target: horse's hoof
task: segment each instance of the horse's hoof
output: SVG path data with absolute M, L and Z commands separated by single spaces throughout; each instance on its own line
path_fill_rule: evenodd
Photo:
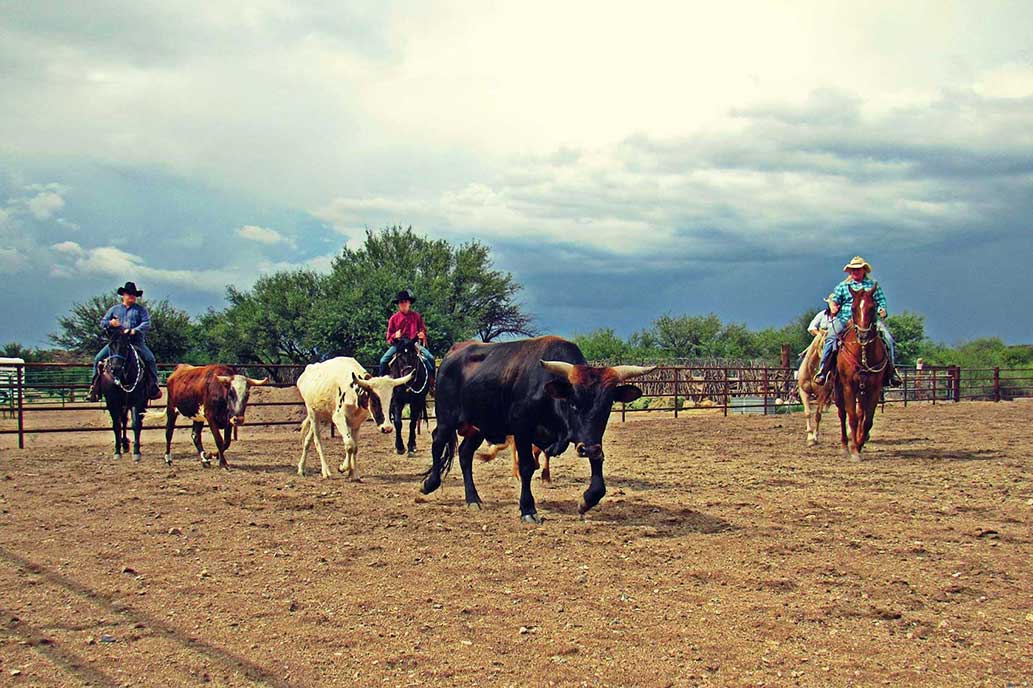
M 407 454 L 408 459 L 409 458 L 413 458 L 417 457 L 417 452 L 414 450 L 409 450 Z
M 466 506 L 471 510 L 476 510 L 478 511 L 482 509 L 482 506 L 480 502 L 468 502 Z
M 862 462 L 862 456 L 859 452 L 855 454 L 851 454 L 851 460 L 855 462 Z
M 396 454 L 401 455 L 405 454 L 406 452 L 405 448 L 403 446 L 402 448 L 396 447 Z
M 121 459 L 122 455 L 120 452 L 115 452 L 113 455 L 113 459 L 117 460 L 120 459 Z
M 530 514 L 525 514 L 521 516 L 521 522 L 536 525 L 541 525 L 544 519 L 536 513 L 532 513 Z
M 170 454 L 165 454 L 164 459 L 165 463 L 169 466 L 173 466 L 173 462 L 172 455 Z
M 133 453 L 133 461 L 137 463 L 141 462 L 141 454 L 137 453 Z
M 818 443 L 815 439 L 811 438 L 813 439 L 808 439 L 806 442 L 806 446 L 809 447 L 813 447 L 817 445 Z

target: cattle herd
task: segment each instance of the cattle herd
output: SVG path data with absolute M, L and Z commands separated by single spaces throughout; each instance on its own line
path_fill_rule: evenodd
M 463 342 L 453 346 L 442 361 L 437 379 L 431 465 L 420 486 L 424 495 L 436 491 L 458 452 L 468 507 L 479 508 L 481 503 L 472 475 L 473 456 L 485 441 L 490 445 L 480 458 L 490 459 L 507 443 L 514 448 L 514 470 L 521 482 L 519 505 L 522 521 L 540 524 L 530 482 L 543 453 L 546 461 L 573 446 L 578 456 L 588 459 L 591 469 L 590 483 L 578 503 L 582 515 L 598 503 L 606 491 L 603 475 L 603 437 L 614 401 L 630 402 L 642 395 L 641 389 L 625 381 L 653 370 L 646 366 L 591 367 L 575 344 L 558 337 L 548 336 L 504 343 Z M 391 399 L 414 381 L 414 374 L 373 376 L 353 358 L 340 357 L 308 365 L 296 383 L 307 412 L 301 426 L 302 449 L 296 472 L 303 476 L 308 449 L 313 443 L 320 458 L 322 477 L 331 477 L 321 437 L 322 426 L 332 422 L 342 437 L 345 456 L 338 469 L 354 481 L 360 478 L 357 460 L 359 431 L 371 414 L 382 434 L 401 426 L 400 409 Z M 215 439 L 219 464 L 226 467 L 225 451 L 229 448 L 232 427 L 243 424 L 250 387 L 268 384 L 268 379 L 255 380 L 222 365 L 194 366 L 180 365 L 167 380 L 167 408 L 147 413 L 149 419 L 163 418 L 166 423 L 166 463 L 172 465 L 171 442 L 178 414 L 193 420 L 192 438 L 202 464 L 209 466 L 211 459 L 200 441 L 206 423 Z M 391 409 L 396 418 L 385 418 L 384 409 Z

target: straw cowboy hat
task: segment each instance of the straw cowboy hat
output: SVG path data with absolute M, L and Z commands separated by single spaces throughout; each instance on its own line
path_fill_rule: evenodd
M 872 268 L 871 265 L 860 256 L 855 256 L 849 263 L 844 266 L 843 271 L 845 272 L 851 270 L 851 269 L 864 268 L 866 272 L 871 272 Z
M 117 293 L 120 296 L 124 294 L 130 294 L 140 297 L 144 294 L 142 290 L 138 290 L 134 282 L 128 280 L 123 287 L 118 288 Z

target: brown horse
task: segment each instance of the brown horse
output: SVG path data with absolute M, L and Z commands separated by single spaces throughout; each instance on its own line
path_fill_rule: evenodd
M 807 446 L 816 446 L 819 442 L 819 430 L 823 411 L 829 407 L 832 402 L 833 394 L 833 376 L 828 376 L 825 385 L 818 385 L 813 378 L 817 370 L 824 342 L 826 336 L 836 336 L 819 332 L 806 351 L 797 373 L 797 383 L 800 400 L 803 405 L 807 423 Z
M 844 453 L 850 458 L 860 462 L 863 445 L 868 440 L 876 407 L 880 401 L 886 369 L 889 361 L 886 348 L 876 329 L 876 305 L 873 294 L 874 289 L 853 291 L 852 319 L 848 325 L 841 343 L 836 364 L 835 398 L 841 423 L 841 439 Z

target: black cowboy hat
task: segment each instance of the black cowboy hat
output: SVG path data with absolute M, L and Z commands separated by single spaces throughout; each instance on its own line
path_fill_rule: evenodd
M 396 305 L 402 301 L 410 301 L 410 303 L 415 304 L 416 300 L 410 291 L 406 289 L 399 292 L 393 302 Z
M 128 280 L 123 287 L 121 287 L 117 290 L 117 294 L 120 296 L 127 293 L 140 297 L 144 294 L 142 290 L 138 290 L 134 282 Z

